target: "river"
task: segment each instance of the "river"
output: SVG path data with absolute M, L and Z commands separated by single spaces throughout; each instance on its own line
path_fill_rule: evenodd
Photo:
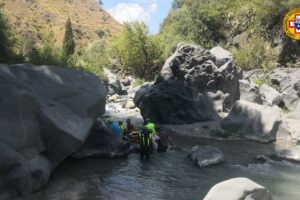
M 251 142 L 234 140 L 222 141 L 209 139 L 187 138 L 179 136 L 174 138 L 177 144 L 177 148 L 164 154 L 154 154 L 149 161 L 140 161 L 138 154 L 132 154 L 127 158 L 118 159 L 114 160 L 110 159 L 101 159 L 67 160 L 61 164 L 53 174 L 47 187 L 37 194 L 22 198 L 22 200 L 134 200 L 201 200 L 213 185 L 224 180 L 237 177 L 247 177 L 264 186 L 270 190 L 275 200 L 300 200 L 300 165 L 293 164 L 285 161 L 269 161 L 265 163 L 257 163 L 254 158 L 258 155 L 271 153 L 276 149 L 284 148 L 285 144 L 260 144 Z M 225 153 L 225 162 L 222 164 L 202 169 L 197 168 L 187 159 L 187 155 L 192 145 L 210 145 L 219 147 Z

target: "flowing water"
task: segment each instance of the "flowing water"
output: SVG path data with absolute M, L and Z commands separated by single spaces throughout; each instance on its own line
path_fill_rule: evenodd
M 272 144 L 268 145 L 242 141 L 224 141 L 190 138 L 176 137 L 177 148 L 164 154 L 154 154 L 149 161 L 140 161 L 138 154 L 132 154 L 127 158 L 114 160 L 108 159 L 88 159 L 77 161 L 66 160 L 53 174 L 48 186 L 41 192 L 22 199 L 25 200 L 96 200 L 100 199 L 109 200 L 202 200 L 205 195 L 213 185 L 224 180 L 237 177 L 247 177 L 264 186 L 270 190 L 275 200 L 300 200 L 300 165 L 294 164 L 288 162 L 270 161 L 262 164 L 256 162 L 254 158 L 258 155 L 263 154 L 267 154 L 283 146 Z M 192 145 L 197 144 L 203 145 L 207 144 L 218 147 L 224 152 L 226 161 L 222 164 L 202 169 L 197 168 L 187 159 L 187 155 Z

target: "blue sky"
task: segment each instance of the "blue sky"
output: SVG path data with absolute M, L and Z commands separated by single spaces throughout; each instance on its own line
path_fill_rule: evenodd
M 103 4 L 104 9 L 108 11 L 115 19 L 121 23 L 128 21 L 136 20 L 143 21 L 148 25 L 151 33 L 157 33 L 161 24 L 171 8 L 172 0 L 103 0 Z

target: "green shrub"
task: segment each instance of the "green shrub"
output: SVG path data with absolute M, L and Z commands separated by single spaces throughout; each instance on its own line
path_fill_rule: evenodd
M 274 61 L 276 62 L 277 55 L 268 42 L 266 42 L 263 38 L 257 37 L 253 37 L 247 46 L 243 48 L 235 49 L 233 50 L 233 54 L 236 61 L 238 65 L 244 69 L 248 70 L 252 69 L 261 68 L 266 71 L 274 67 Z
M 133 87 L 136 87 L 141 85 L 145 83 L 146 81 L 144 79 L 136 78 L 133 83 Z
M 160 69 L 162 65 L 162 53 L 160 47 L 160 41 L 158 37 L 150 35 L 147 27 L 144 23 L 136 22 L 132 22 L 130 23 L 125 23 L 122 32 L 114 40 L 110 45 L 110 50 L 109 54 L 112 59 L 118 59 L 120 62 L 122 70 L 129 72 L 136 76 L 136 77 L 148 80 L 153 80 L 156 74 Z

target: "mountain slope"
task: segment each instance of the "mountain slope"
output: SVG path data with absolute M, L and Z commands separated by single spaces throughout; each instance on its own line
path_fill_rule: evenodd
M 0 0 L 3 5 L 4 11 L 9 20 L 9 22 L 18 35 L 22 36 L 23 38 L 29 36 L 35 38 L 40 38 L 43 33 L 53 31 L 57 45 L 61 45 L 63 40 L 65 28 L 64 28 L 66 20 L 70 17 L 73 25 L 75 40 L 77 44 L 85 45 L 101 37 L 106 38 L 118 33 L 121 29 L 121 25 L 117 22 L 107 13 L 103 9 L 99 7 L 95 0 L 8 0 L 10 1 Z

